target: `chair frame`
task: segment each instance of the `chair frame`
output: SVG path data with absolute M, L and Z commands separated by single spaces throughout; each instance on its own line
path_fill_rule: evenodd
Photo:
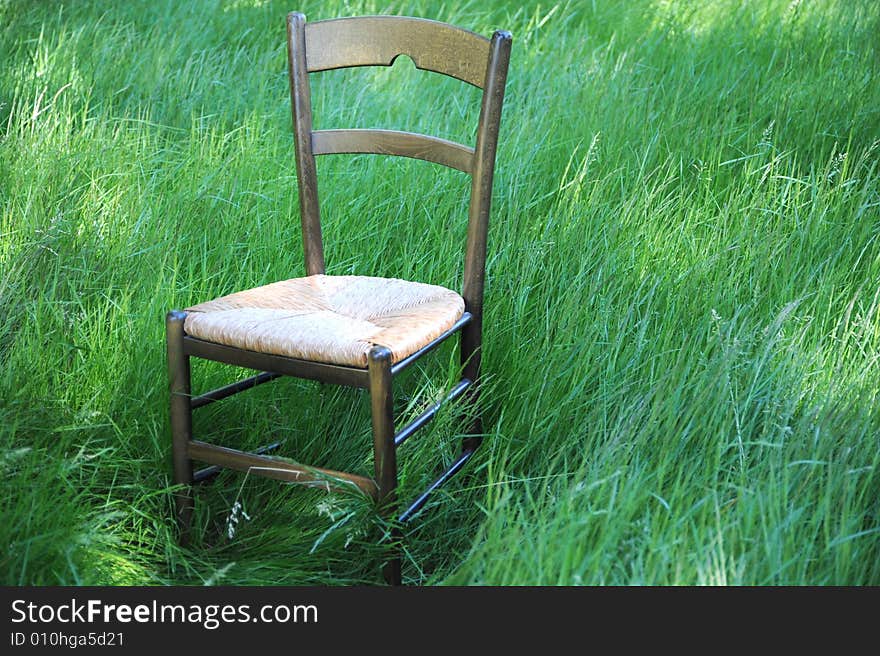
M 512 39 L 509 32 L 496 31 L 490 39 L 444 23 L 415 18 L 380 16 L 345 18 L 307 23 L 303 14 L 293 12 L 287 16 L 289 75 L 304 252 L 307 276 L 325 273 L 315 162 L 315 155 L 343 153 L 376 153 L 424 159 L 463 171 L 472 176 L 462 294 L 466 312 L 450 329 L 416 352 L 394 364 L 390 349 L 377 345 L 369 351 L 367 368 L 349 367 L 256 352 L 205 341 L 184 334 L 185 311 L 169 311 L 166 322 L 175 500 L 181 540 L 188 541 L 193 508 L 192 484 L 208 479 L 225 467 L 275 479 L 334 487 L 354 486 L 375 499 L 384 517 L 406 523 L 423 507 L 431 494 L 459 471 L 482 443 L 483 427 L 477 411 L 458 458 L 398 516 L 397 498 L 397 448 L 434 417 L 442 404 L 464 395 L 470 405 L 477 407 L 481 361 L 483 302 L 487 238 L 496 150 Z M 262 454 L 279 446 L 275 443 L 249 453 L 193 439 L 191 411 L 284 375 L 370 390 L 375 478 L 274 460 Z M 312 130 L 309 73 L 353 66 L 389 66 L 400 53 L 409 56 L 418 68 L 444 74 L 483 89 L 475 149 L 427 135 L 389 130 Z M 393 377 L 458 332 L 460 336 L 461 379 L 440 402 L 434 404 L 397 432 L 393 412 Z M 257 375 L 195 397 L 191 392 L 190 357 L 212 360 L 262 371 Z M 401 561 L 397 551 L 384 567 L 385 579 L 392 584 L 401 583 Z M 453 43 L 457 56 L 450 59 L 445 51 Z M 210 465 L 194 472 L 193 460 Z

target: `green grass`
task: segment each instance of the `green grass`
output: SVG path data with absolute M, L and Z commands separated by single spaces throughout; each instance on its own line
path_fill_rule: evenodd
M 235 290 L 303 274 L 284 49 L 284 15 L 297 7 L 313 19 L 372 12 L 439 18 L 487 34 L 506 27 L 515 37 L 499 160 L 488 269 L 484 401 L 487 442 L 463 476 L 437 496 L 407 537 L 406 580 L 426 584 L 880 584 L 880 41 L 880 5 L 869 0 L 529 3 L 522 9 L 500 2 L 287 3 L 255 0 L 55 3 L 0 0 L 0 564 L 4 584 L 325 584 L 378 582 L 380 524 L 365 501 L 227 473 L 199 491 L 194 545 L 179 548 L 172 519 L 163 313 Z M 365 156 L 324 158 L 319 163 L 328 272 L 409 277 L 457 288 L 461 272 L 467 178 L 423 162 Z M 195 430 L 225 444 L 250 448 L 273 437 L 303 463 L 370 471 L 368 400 L 359 392 L 284 379 L 199 412 Z M 392 68 L 321 74 L 313 85 L 317 127 L 397 127 L 472 142 L 477 91 L 402 63 Z M 449 410 L 401 451 L 403 497 L 414 495 L 455 452 L 461 426 Z M 455 377 L 455 351 L 448 347 L 403 382 L 402 415 L 411 415 Z M 193 373 L 197 390 L 234 380 L 233 369 L 199 362 Z M 229 540 L 226 523 L 237 500 L 248 514 Z

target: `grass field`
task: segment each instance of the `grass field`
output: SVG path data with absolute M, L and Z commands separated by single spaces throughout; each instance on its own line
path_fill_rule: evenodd
M 163 314 L 228 292 L 303 274 L 284 49 L 284 16 L 299 8 L 311 19 L 381 12 L 437 18 L 486 34 L 503 27 L 515 34 L 489 246 L 484 395 L 487 441 L 464 475 L 433 500 L 406 538 L 405 580 L 423 584 L 880 584 L 880 4 L 870 0 L 530 2 L 523 7 L 496 1 L 289 3 L 255 0 L 56 3 L 0 0 L 0 582 L 7 584 L 378 584 L 379 522 L 365 501 L 228 473 L 198 491 L 194 545 L 178 548 L 172 514 Z M 466 177 L 423 162 L 361 156 L 319 159 L 328 273 L 406 277 L 458 288 L 463 257 Z M 361 392 L 284 379 L 199 411 L 195 433 L 238 448 L 281 439 L 284 455 L 331 468 L 367 472 L 371 469 L 368 402 Z M 388 127 L 432 132 L 472 144 L 478 101 L 476 90 L 400 63 L 391 68 L 320 74 L 312 82 L 317 127 Z M 456 451 L 461 427 L 452 408 L 400 452 L 403 497 L 415 494 Z M 401 416 L 411 416 L 455 377 L 456 351 L 448 346 L 402 384 Z M 229 382 L 240 372 L 200 362 L 193 371 L 196 391 Z

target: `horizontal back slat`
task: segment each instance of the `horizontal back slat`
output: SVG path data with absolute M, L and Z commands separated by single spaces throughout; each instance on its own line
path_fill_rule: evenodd
M 312 149 L 314 155 L 358 153 L 394 155 L 420 159 L 450 167 L 471 174 L 474 153 L 473 149 L 454 142 L 431 136 L 401 131 L 374 129 L 344 129 L 312 131 Z
M 490 40 L 473 32 L 435 21 L 415 18 L 386 16 L 369 16 L 318 21 L 306 23 L 305 32 L 307 68 L 309 72 L 360 66 L 389 66 L 400 53 L 409 56 L 417 68 L 447 75 L 481 88 L 484 87 Z

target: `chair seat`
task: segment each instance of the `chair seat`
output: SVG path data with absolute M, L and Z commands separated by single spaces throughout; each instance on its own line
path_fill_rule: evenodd
M 464 312 L 464 301 L 460 295 L 444 287 L 396 279 L 360 276 L 313 275 L 278 282 L 229 295 L 188 308 L 184 326 L 185 333 L 198 339 L 257 352 L 331 364 L 365 368 L 369 351 L 378 344 L 391 350 L 394 362 L 400 361 L 426 345 L 452 327 Z

